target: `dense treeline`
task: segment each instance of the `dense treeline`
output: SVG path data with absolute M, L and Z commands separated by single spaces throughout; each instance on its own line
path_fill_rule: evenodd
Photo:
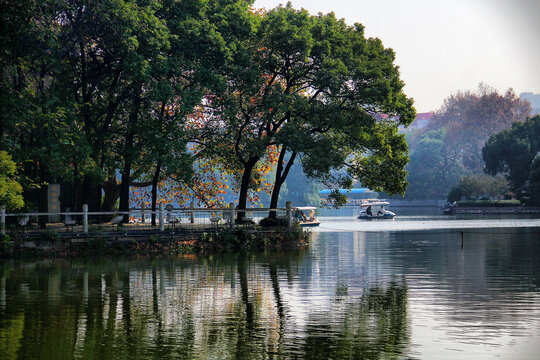
M 433 114 L 433 118 L 427 126 L 415 132 L 408 134 L 408 140 L 411 150 L 411 159 L 407 167 L 409 186 L 406 197 L 417 199 L 444 199 L 452 187 L 459 183 L 462 176 L 467 176 L 478 175 L 479 184 L 486 181 L 483 177 L 485 164 L 482 155 L 482 148 L 490 136 L 510 127 L 515 123 L 524 123 L 530 114 L 531 108 L 528 102 L 520 99 L 510 88 L 504 95 L 481 83 L 478 92 L 459 92 L 447 98 L 441 108 Z
M 523 202 L 534 205 L 540 206 L 540 115 L 536 115 L 523 123 L 514 123 L 511 128 L 492 135 L 488 140 L 482 150 L 482 154 L 486 165 L 486 172 L 492 175 L 499 174 L 504 174 L 508 180 L 514 193 L 520 197 Z
M 250 2 L 239 0 L 24 0 L 18 1 L 0 0 L 1 13 L 0 52 L 0 148 L 15 160 L 27 209 L 47 210 L 47 183 L 61 183 L 63 206 L 78 210 L 85 202 L 92 211 L 110 211 L 119 200 L 119 211 L 128 210 L 131 186 L 152 186 L 152 202 L 155 207 L 158 182 L 167 176 L 188 184 L 192 180 L 194 158 L 202 156 L 212 159 L 237 178 L 240 208 L 245 208 L 247 196 L 259 174 L 256 169 L 261 162 L 273 162 L 277 167 L 272 204 L 277 204 L 280 188 L 296 158 L 301 160 L 304 170 L 310 176 L 347 185 L 355 177 L 373 188 L 384 188 L 391 193 L 403 193 L 406 187 L 404 167 L 408 160 L 405 140 L 397 131 L 398 125 L 408 125 L 415 115 L 411 100 L 405 96 L 392 50 L 384 48 L 378 39 L 365 39 L 362 25 L 348 26 L 332 14 L 313 16 L 286 6 L 266 12 L 253 11 Z M 197 144 L 197 152 L 190 151 L 188 144 Z

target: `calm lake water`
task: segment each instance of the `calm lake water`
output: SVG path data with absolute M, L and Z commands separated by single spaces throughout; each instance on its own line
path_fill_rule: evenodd
M 344 211 L 335 216 L 321 213 L 322 226 L 312 232 L 312 245 L 302 250 L 219 256 L 204 256 L 23 260 L 0 261 L 0 359 L 307 359 L 538 359 L 540 352 L 540 219 L 536 217 L 448 217 L 392 209 L 401 215 L 393 221 L 361 221 Z

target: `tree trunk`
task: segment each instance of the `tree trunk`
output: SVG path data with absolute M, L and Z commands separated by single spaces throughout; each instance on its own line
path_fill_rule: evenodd
M 129 196 L 130 180 L 131 162 L 127 159 L 125 159 L 125 163 L 121 178 L 120 191 L 120 195 L 119 212 L 129 212 Z M 123 223 L 129 222 L 129 215 L 124 213 L 123 218 Z
M 244 171 L 242 177 L 241 185 L 240 189 L 239 198 L 238 209 L 245 210 L 247 203 L 247 196 L 254 166 L 257 162 L 257 158 L 252 157 L 244 164 Z M 237 216 L 238 221 L 242 221 L 245 216 L 245 212 L 238 212 L 238 218 Z
M 115 206 L 120 194 L 120 188 L 118 184 L 117 185 L 116 175 L 109 177 L 103 186 L 104 194 L 103 202 L 101 208 L 103 212 L 110 212 L 114 211 Z M 105 221 L 108 221 L 114 217 L 111 215 L 107 215 L 103 217 Z
M 276 171 L 276 176 L 271 196 L 270 207 L 272 209 L 278 208 L 279 195 L 281 188 L 287 177 L 291 167 L 294 163 L 297 153 L 294 151 L 283 169 L 283 165 L 286 152 L 286 148 L 284 146 L 281 150 Z M 274 219 L 278 216 L 276 211 L 270 211 L 269 217 Z
M 41 161 L 39 164 L 40 178 L 39 203 L 38 201 L 38 212 L 45 213 L 49 212 L 48 205 L 48 185 L 44 185 L 49 181 L 48 171 Z M 46 225 L 48 220 L 48 216 L 44 215 L 38 217 L 38 222 L 41 229 L 46 229 Z
M 137 121 L 141 100 L 139 92 L 135 96 L 132 112 L 129 117 L 129 121 L 127 125 L 124 152 L 124 169 L 123 167 L 120 189 L 120 197 L 119 212 L 129 212 L 129 191 L 131 178 L 130 175 L 133 159 L 134 150 L 135 126 Z M 123 222 L 125 223 L 129 222 L 129 215 L 124 213 Z
M 160 159 L 157 163 L 156 168 L 153 179 L 152 180 L 152 187 L 151 194 L 152 198 L 151 203 L 152 209 L 151 224 L 152 226 L 156 226 L 156 215 L 157 193 L 157 189 L 161 167 L 161 161 Z

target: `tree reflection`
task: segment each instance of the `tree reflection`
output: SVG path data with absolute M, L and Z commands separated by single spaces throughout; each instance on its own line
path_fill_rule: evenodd
M 409 337 L 407 318 L 407 288 L 404 279 L 400 281 L 393 281 L 385 288 L 377 286 L 368 289 L 366 293 L 356 301 L 350 302 L 338 311 L 334 311 L 324 314 L 318 314 L 311 318 L 306 330 L 307 334 L 303 351 L 305 358 L 346 359 L 344 358 L 362 359 L 401 358 L 408 345 Z M 342 321 L 333 321 L 328 319 L 342 318 Z
M 192 359 L 219 358 L 227 359 L 290 358 L 373 358 L 401 354 L 408 341 L 406 305 L 407 292 L 404 280 L 362 290 L 362 296 L 354 296 L 342 291 L 329 293 L 326 313 L 303 303 L 295 303 L 294 296 L 305 258 L 302 250 L 271 253 L 198 258 L 194 257 L 121 259 L 14 262 L 0 264 L 0 275 L 3 304 L 0 308 L 0 356 L 23 359 L 52 358 L 61 359 L 84 358 L 117 359 Z M 305 324 L 298 328 L 296 314 L 301 306 L 307 315 Z

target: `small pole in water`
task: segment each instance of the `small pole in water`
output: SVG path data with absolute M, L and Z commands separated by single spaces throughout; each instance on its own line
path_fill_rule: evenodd
M 461 248 L 463 248 L 464 244 L 464 236 L 463 231 L 459 232 L 461 233 Z

